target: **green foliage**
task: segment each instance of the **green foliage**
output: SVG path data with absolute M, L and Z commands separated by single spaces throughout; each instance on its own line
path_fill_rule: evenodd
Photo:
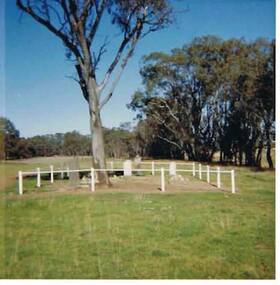
M 243 39 L 235 39 L 223 40 L 213 35 L 197 38 L 181 48 L 173 49 L 169 55 L 158 51 L 143 58 L 143 65 L 140 71 L 146 89 L 136 91 L 128 107 L 137 112 L 137 118 L 146 120 L 148 125 L 153 129 L 153 137 L 169 143 L 171 149 L 176 148 L 178 154 L 182 157 L 187 157 L 192 160 L 211 161 L 215 152 L 219 150 L 221 154 L 220 161 L 231 162 L 249 165 L 261 165 L 262 148 L 267 148 L 267 158 L 271 167 L 273 167 L 270 155 L 270 151 L 274 130 L 275 111 L 274 74 L 275 57 L 274 53 L 275 43 L 263 39 L 259 39 L 253 42 L 247 42 Z
M 89 136 L 84 136 L 80 134 L 76 131 L 72 131 L 74 132 L 69 132 L 65 134 L 64 133 L 62 149 L 63 149 L 63 154 L 68 155 L 74 156 L 75 155 L 89 155 L 91 152 L 91 137 Z
M 59 155 L 74 156 L 78 155 L 82 156 L 91 155 L 91 137 L 88 135 L 83 135 L 76 131 L 71 132 L 42 135 L 39 135 L 28 138 L 19 138 L 19 132 L 15 128 L 12 122 L 7 119 L 1 118 L 0 146 L 2 150 L 2 156 L 0 159 L 5 159 L 4 144 L 5 142 L 6 158 L 10 159 L 39 157 Z M 120 158 L 134 156 L 137 151 L 135 147 L 135 134 L 129 121 L 121 124 L 119 128 L 107 129 L 109 128 L 103 128 L 106 153 L 108 157 L 116 158 Z
M 122 123 L 119 128 L 105 129 L 104 130 L 104 135 L 105 147 L 106 155 L 107 157 L 116 158 L 122 158 L 134 156 L 136 153 L 135 146 L 134 148 L 135 138 L 134 134 L 131 130 L 131 128 L 130 123 Z
M 8 119 L 3 117 L 0 117 L 0 159 L 5 159 L 18 158 L 17 151 L 17 144 L 19 140 L 20 133 L 19 132 L 15 127 L 13 123 Z

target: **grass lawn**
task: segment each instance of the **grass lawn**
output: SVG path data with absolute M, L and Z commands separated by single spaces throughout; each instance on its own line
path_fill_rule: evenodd
M 4 242 L 1 246 L 3 253 L 0 274 L 1 278 L 110 278 L 114 279 L 139 278 L 180 278 L 184 279 L 229 278 L 251 279 L 256 278 L 275 278 L 275 173 L 271 171 L 258 172 L 244 168 L 237 168 L 236 182 L 239 192 L 235 195 L 223 192 L 203 193 L 180 193 L 176 194 L 160 193 L 151 194 L 135 193 L 84 193 L 80 194 L 58 193 L 45 193 L 46 195 L 27 194 L 20 197 L 16 193 L 16 185 L 15 176 L 18 169 L 34 169 L 39 163 L 10 163 L 5 166 L 6 171 L 0 178 L 7 178 L 1 193 L 1 226 L 0 233 Z M 226 185 L 230 182 L 227 179 L 222 182 Z

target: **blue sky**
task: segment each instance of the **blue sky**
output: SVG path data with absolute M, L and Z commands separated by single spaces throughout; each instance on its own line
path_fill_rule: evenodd
M 14 0 L 6 0 L 5 5 L 5 92 L 5 116 L 12 120 L 20 131 L 22 136 L 32 136 L 38 134 L 44 134 L 77 130 L 84 134 L 89 134 L 89 121 L 87 104 L 82 96 L 77 83 L 67 78 L 67 75 L 75 75 L 74 66 L 65 59 L 65 51 L 60 41 L 44 28 L 39 25 L 26 15 L 21 17 Z M 191 41 L 194 37 L 206 35 L 216 35 L 225 39 L 233 37 L 243 37 L 248 40 L 253 40 L 259 37 L 265 37 L 271 39 L 275 37 L 275 4 L 273 0 L 181 0 L 173 4 L 176 12 L 176 22 L 171 27 L 148 36 L 139 43 L 134 56 L 129 63 L 124 73 L 112 99 L 105 107 L 102 112 L 103 125 L 109 127 L 118 126 L 121 122 L 132 121 L 135 115 L 125 107 L 134 91 L 141 88 L 141 79 L 139 75 L 139 63 L 142 56 L 154 51 L 168 51 Z M 109 31 L 113 44 L 117 39 L 115 30 L 111 28 L 109 24 L 105 24 L 99 34 L 100 42 Z M 110 50 L 104 59 L 104 66 L 108 65 L 111 55 Z M 3 107 L 0 107 L 0 115 L 3 115 Z M 187 12 L 179 13 L 185 9 Z

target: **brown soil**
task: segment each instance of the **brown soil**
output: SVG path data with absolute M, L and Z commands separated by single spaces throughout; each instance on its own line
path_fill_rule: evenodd
M 103 185 L 96 184 L 96 192 L 115 192 L 148 193 L 161 193 L 160 184 L 160 176 L 144 176 L 140 177 L 136 176 L 132 176 L 130 177 L 123 177 L 111 178 L 110 180 L 112 184 L 110 188 Z M 188 178 L 183 181 L 173 181 L 166 179 L 165 189 L 165 193 L 191 192 L 219 191 L 216 187 L 205 182 L 197 180 L 188 181 Z M 66 186 L 61 184 L 61 187 L 58 187 L 59 191 L 63 191 L 68 190 Z M 85 187 L 78 190 L 88 191 L 90 187 Z
M 183 182 L 178 180 L 174 181 L 166 178 L 165 192 L 160 192 L 160 176 L 138 176 L 124 177 L 111 178 L 110 180 L 112 184 L 111 187 L 96 184 L 96 192 L 90 192 L 90 185 L 86 185 L 78 187 L 74 187 L 69 184 L 69 180 L 55 180 L 54 184 L 48 184 L 44 186 L 47 191 L 41 192 L 38 188 L 38 191 L 24 189 L 24 195 L 20 196 L 16 193 L 11 193 L 7 194 L 7 198 L 12 199 L 24 199 L 29 197 L 37 198 L 48 197 L 48 198 L 65 193 L 70 195 L 93 194 L 121 192 L 132 193 L 157 193 L 162 194 L 196 192 L 215 192 L 226 191 L 223 189 L 219 189 L 213 185 L 207 183 L 194 178 L 189 179 L 185 177 Z

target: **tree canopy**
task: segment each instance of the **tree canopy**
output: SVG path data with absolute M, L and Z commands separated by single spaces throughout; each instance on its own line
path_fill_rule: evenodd
M 167 143 L 183 157 L 194 160 L 211 161 L 215 152 L 220 150 L 220 161 L 237 162 L 249 165 L 260 165 L 262 149 L 267 148 L 267 158 L 271 167 L 270 149 L 274 127 L 275 101 L 274 86 L 274 41 L 270 42 L 264 39 L 259 39 L 253 42 L 247 42 L 243 39 L 235 39 L 223 40 L 214 36 L 207 36 L 194 39 L 191 43 L 179 48 L 173 49 L 169 54 L 156 52 L 144 57 L 140 73 L 143 79 L 144 89 L 136 91 L 129 106 L 133 110 L 137 111 L 137 117 L 146 121 L 153 130 L 153 136 Z

